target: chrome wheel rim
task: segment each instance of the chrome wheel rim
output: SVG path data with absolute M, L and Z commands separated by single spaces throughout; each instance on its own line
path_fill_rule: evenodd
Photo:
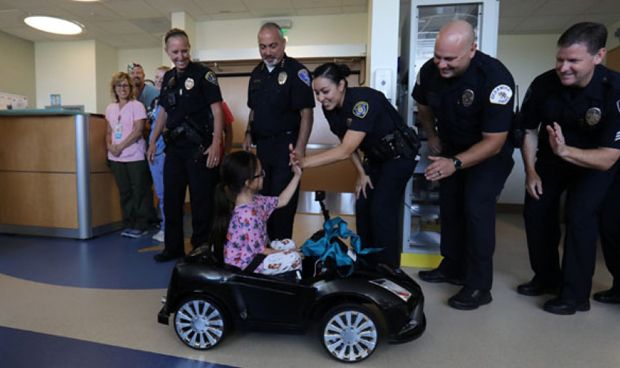
M 222 339 L 224 332 L 224 322 L 223 317 L 219 309 L 212 304 L 205 300 L 190 300 L 180 307 L 175 316 L 175 328 L 178 335 L 185 344 L 196 349 L 208 349 L 216 345 Z
M 362 360 L 369 356 L 375 350 L 378 339 L 378 334 L 376 325 L 367 315 L 362 312 L 355 310 L 346 310 L 335 315 L 326 323 L 323 333 L 323 340 L 326 348 L 338 360 L 350 362 Z

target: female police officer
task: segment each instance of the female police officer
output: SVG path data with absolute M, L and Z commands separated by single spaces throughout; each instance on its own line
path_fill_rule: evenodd
M 406 126 L 398 113 L 381 92 L 366 87 L 348 88 L 346 78 L 350 73 L 348 66 L 329 63 L 320 66 L 315 70 L 313 86 L 317 100 L 321 103 L 332 132 L 340 138 L 341 144 L 334 148 L 316 155 L 306 157 L 300 160 L 302 168 L 321 166 L 351 157 L 359 175 L 356 187 L 356 226 L 364 247 L 384 248 L 374 260 L 395 268 L 400 266 L 400 251 L 398 229 L 400 207 L 405 186 L 415 167 L 418 141 L 414 131 Z M 357 152 L 358 148 L 364 153 L 364 166 Z
M 220 161 L 223 118 L 221 107 L 221 94 L 215 74 L 208 67 L 190 61 L 190 46 L 187 34 L 181 29 L 172 29 L 165 35 L 165 50 L 175 67 L 164 75 L 159 103 L 162 107 L 158 116 L 155 130 L 150 140 L 148 155 L 149 161 L 153 159 L 157 139 L 163 130 L 167 145 L 164 172 L 165 250 L 155 256 L 155 261 L 162 262 L 184 256 L 183 211 L 186 189 L 189 184 L 191 204 L 193 233 L 191 241 L 194 248 L 206 241 L 210 230 L 214 188 L 218 179 L 218 165 Z

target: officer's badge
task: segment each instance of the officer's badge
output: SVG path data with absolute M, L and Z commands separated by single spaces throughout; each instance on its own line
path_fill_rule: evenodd
M 495 104 L 506 105 L 510 100 L 513 94 L 512 88 L 504 84 L 502 84 L 495 87 L 492 91 L 489 99 L 491 103 Z
M 473 90 L 469 89 L 466 89 L 462 94 L 461 98 L 462 104 L 465 107 L 470 107 L 472 104 L 474 100 L 475 95 Z
M 301 80 L 308 86 L 310 86 L 311 83 L 311 79 L 309 73 L 306 69 L 300 69 L 298 72 L 298 76 L 300 80 Z
M 354 106 L 352 111 L 353 115 L 361 119 L 363 119 L 366 115 L 368 113 L 369 107 L 368 103 L 365 101 L 358 101 Z
M 217 86 L 218 84 L 218 83 L 216 75 L 212 71 L 208 71 L 205 75 L 205 79 L 209 82 Z
M 590 108 L 586 111 L 585 118 L 586 124 L 589 126 L 593 126 L 599 123 L 602 115 L 601 111 L 599 108 L 593 107 L 594 108 Z
M 352 119 L 351 118 L 347 118 L 346 121 L 346 126 L 349 127 L 350 127 L 352 123 Z
M 193 79 L 191 78 L 187 78 L 184 83 L 185 89 L 190 90 L 194 87 L 195 83 Z
M 281 71 L 278 75 L 278 84 L 281 85 L 285 84 L 287 80 L 287 73 L 285 71 Z

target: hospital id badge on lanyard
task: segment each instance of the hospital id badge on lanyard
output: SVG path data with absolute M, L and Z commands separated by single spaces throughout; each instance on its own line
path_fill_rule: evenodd
M 122 138 L 122 130 L 121 118 L 120 114 L 119 114 L 117 123 L 114 130 L 114 139 L 118 141 L 119 140 Z

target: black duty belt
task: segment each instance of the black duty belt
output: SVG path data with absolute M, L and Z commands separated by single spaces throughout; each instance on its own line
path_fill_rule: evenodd
M 273 140 L 291 136 L 296 136 L 299 132 L 294 130 L 288 130 L 290 131 L 279 132 L 281 133 L 270 134 L 266 134 L 254 133 L 253 135 L 253 139 L 258 141 L 259 140 Z

